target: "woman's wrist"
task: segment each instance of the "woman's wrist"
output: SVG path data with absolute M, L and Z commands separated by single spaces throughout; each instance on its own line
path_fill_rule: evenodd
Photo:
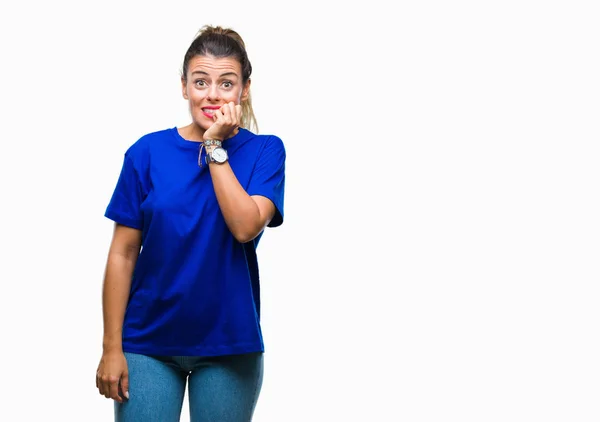
M 123 350 L 121 341 L 108 342 L 104 341 L 106 342 L 103 342 L 103 351 L 104 353 L 117 352 L 122 352 Z

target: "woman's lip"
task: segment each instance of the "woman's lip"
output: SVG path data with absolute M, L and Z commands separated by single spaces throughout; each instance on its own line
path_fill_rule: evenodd
M 203 111 L 202 114 L 208 118 L 212 120 L 213 118 L 213 114 L 210 114 Z

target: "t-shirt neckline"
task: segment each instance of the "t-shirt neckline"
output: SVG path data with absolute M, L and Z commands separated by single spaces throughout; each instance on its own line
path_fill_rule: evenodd
M 201 142 L 197 141 L 188 140 L 182 137 L 179 132 L 177 125 L 170 130 L 179 145 L 183 146 L 190 149 L 199 149 Z M 237 134 L 230 138 L 226 139 L 225 144 L 225 149 L 235 143 L 245 138 L 249 135 L 249 131 L 244 128 L 240 127 Z

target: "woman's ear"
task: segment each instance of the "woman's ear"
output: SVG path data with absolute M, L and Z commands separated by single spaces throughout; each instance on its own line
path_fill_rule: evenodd
M 189 98 L 187 92 L 186 81 L 182 76 L 181 80 L 182 86 L 182 94 L 184 99 L 188 100 Z
M 247 101 L 249 97 L 251 81 L 249 78 L 243 89 L 241 97 L 241 102 Z

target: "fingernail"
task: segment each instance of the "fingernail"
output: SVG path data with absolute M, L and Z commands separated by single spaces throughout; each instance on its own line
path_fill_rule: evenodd
M 129 399 L 129 394 L 127 390 L 124 394 L 127 399 Z

